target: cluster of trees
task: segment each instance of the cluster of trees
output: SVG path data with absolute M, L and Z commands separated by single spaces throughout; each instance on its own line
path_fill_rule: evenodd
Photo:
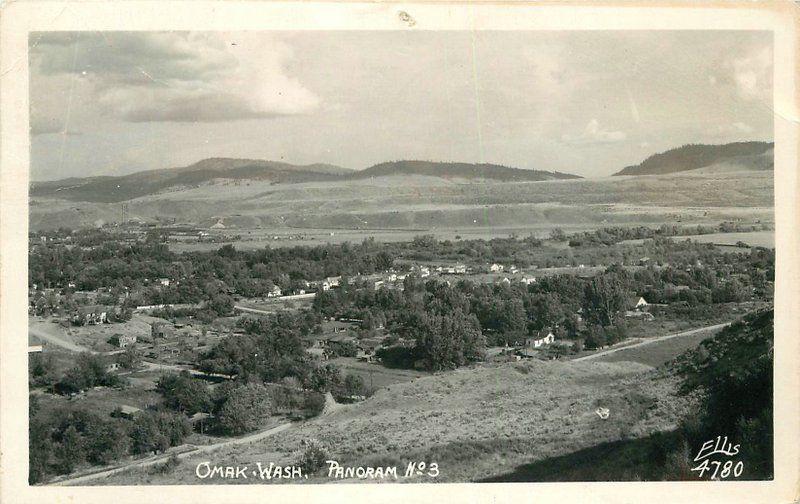
M 130 347 L 115 355 L 113 359 L 107 356 L 92 354 L 86 352 L 78 353 L 73 364 L 66 369 L 58 364 L 52 353 L 35 353 L 29 354 L 29 383 L 31 387 L 40 387 L 58 394 L 65 395 L 76 393 L 98 386 L 113 387 L 125 386 L 126 381 L 108 369 L 109 364 L 116 363 L 123 369 L 134 369 L 141 363 L 141 354 L 137 349 Z
M 106 418 L 85 408 L 62 407 L 51 411 L 43 411 L 39 406 L 36 396 L 30 396 L 29 449 L 29 483 L 36 484 L 56 475 L 69 473 L 83 464 L 104 465 L 115 462 L 128 455 L 136 455 L 162 452 L 172 446 L 180 445 L 191 430 L 191 426 L 185 416 L 167 411 L 143 411 L 129 419 L 118 413 Z
M 686 417 L 682 430 L 692 448 L 692 453 L 697 453 L 703 443 L 718 436 L 727 436 L 732 443 L 740 445 L 739 459 L 744 460 L 744 478 L 767 479 L 773 477 L 773 413 L 774 311 L 771 309 L 749 315 L 704 342 L 696 349 L 688 352 L 679 358 L 677 368 L 683 378 L 681 393 L 700 393 L 702 398 L 699 412 Z
M 229 244 L 216 251 L 176 254 L 169 251 L 167 245 L 155 239 L 142 242 L 129 243 L 119 240 L 117 236 L 106 233 L 106 240 L 94 245 L 84 247 L 61 244 L 43 244 L 32 248 L 29 253 L 29 281 L 43 288 L 65 288 L 72 283 L 75 290 L 93 290 L 103 287 L 112 289 L 117 300 L 123 289 L 129 289 L 128 305 L 176 304 L 212 301 L 217 295 L 234 292 L 246 297 L 265 297 L 276 286 L 288 291 L 306 288 L 306 282 L 316 281 L 329 276 L 368 274 L 386 270 L 392 266 L 394 258 L 388 248 L 369 239 L 359 244 L 332 245 L 239 251 Z M 177 279 L 164 287 L 154 280 L 159 278 Z
M 403 289 L 359 289 L 348 286 L 317 294 L 312 309 L 323 317 L 342 317 L 362 320 L 362 327 L 367 329 L 384 324 L 391 332 L 418 341 L 416 349 L 390 349 L 383 352 L 382 359 L 395 365 L 404 365 L 422 358 L 422 343 L 449 340 L 429 336 L 433 323 L 420 315 L 427 313 L 442 316 L 476 320 L 478 328 L 490 345 L 518 344 L 528 335 L 545 328 L 556 328 L 557 336 L 583 340 L 586 347 L 597 348 L 623 340 L 628 335 L 623 313 L 633 308 L 632 301 L 641 294 L 651 303 L 669 304 L 708 315 L 707 307 L 719 303 L 739 302 L 763 295 L 771 288 L 769 280 L 774 276 L 774 251 L 761 248 L 752 249 L 745 253 L 721 252 L 713 246 L 695 243 L 658 239 L 650 243 L 653 251 L 672 260 L 666 267 L 653 264 L 632 269 L 613 264 L 600 274 L 589 278 L 568 275 L 542 276 L 536 283 L 486 284 L 462 280 L 450 285 L 435 279 L 425 282 L 414 276 L 406 277 Z M 456 361 L 438 358 L 425 364 L 432 369 L 453 366 Z M 423 241 L 433 247 L 430 240 Z
M 318 313 L 308 310 L 296 312 L 281 311 L 267 316 L 242 318 L 238 324 L 245 330 L 244 334 L 235 334 L 219 342 L 200 358 L 198 365 L 201 370 L 233 376 L 240 382 L 273 383 L 287 382 L 296 384 L 296 388 L 322 393 L 330 392 L 336 397 L 348 397 L 352 395 L 364 395 L 366 390 L 358 378 L 343 375 L 340 369 L 332 364 L 321 364 L 305 351 L 307 344 L 306 337 L 318 331 L 321 318 Z
M 723 222 L 716 226 L 707 225 L 683 226 L 664 224 L 657 228 L 652 228 L 644 226 L 620 227 L 608 227 L 590 231 L 576 233 L 569 235 L 559 234 L 563 239 L 568 241 L 570 246 L 575 247 L 584 246 L 611 245 L 628 240 L 652 239 L 662 237 L 673 237 L 719 233 L 759 231 L 770 228 L 765 224 L 745 224 L 733 222 Z

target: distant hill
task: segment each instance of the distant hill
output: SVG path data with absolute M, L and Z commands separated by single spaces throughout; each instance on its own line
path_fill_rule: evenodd
M 82 179 L 72 178 L 57 181 L 34 183 L 31 188 L 31 196 L 52 196 L 67 200 L 110 203 L 124 201 L 174 188 L 193 187 L 218 179 L 247 180 L 264 180 L 293 183 L 320 180 L 335 180 L 352 170 L 325 164 L 316 164 L 301 166 L 279 162 L 259 160 L 223 158 L 209 158 L 186 167 L 144 171 L 122 176 L 91 177 Z
M 690 144 L 650 156 L 638 165 L 629 166 L 614 174 L 614 176 L 631 175 L 659 175 L 708 168 L 706 171 L 768 170 L 774 169 L 773 154 L 774 142 L 740 142 L 718 145 Z
M 384 163 L 359 171 L 326 164 L 316 164 L 300 166 L 286 163 L 260 160 L 224 158 L 210 158 L 186 167 L 144 171 L 122 176 L 106 176 L 83 178 L 72 178 L 55 181 L 32 183 L 30 196 L 53 197 L 66 200 L 102 203 L 114 203 L 168 191 L 197 187 L 217 179 L 238 180 L 264 180 L 276 183 L 295 183 L 321 181 L 343 181 L 402 175 L 418 175 L 440 177 L 446 179 L 482 179 L 504 181 L 539 181 L 576 178 L 580 177 L 563 173 L 521 169 L 489 164 L 452 163 L 417 161 L 403 161 Z
M 405 176 L 409 175 L 428 176 L 457 179 L 480 179 L 504 181 L 539 181 L 563 179 L 575 179 L 583 177 L 564 173 L 514 168 L 500 165 L 448 162 L 439 162 L 407 160 L 381 163 L 361 171 L 350 173 L 349 178 L 359 179 L 390 176 Z

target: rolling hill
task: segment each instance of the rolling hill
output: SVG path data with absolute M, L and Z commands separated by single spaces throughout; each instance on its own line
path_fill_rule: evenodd
M 331 165 L 319 164 L 300 166 L 279 162 L 259 160 L 223 158 L 209 158 L 186 167 L 144 171 L 122 176 L 112 176 L 94 177 L 79 179 L 73 178 L 49 182 L 34 183 L 31 188 L 31 196 L 46 196 L 75 201 L 99 202 L 110 203 L 124 201 L 165 191 L 195 187 L 219 179 L 244 180 L 264 180 L 275 182 L 293 183 L 326 180 L 334 180 L 352 171 L 347 169 Z
M 494 180 L 506 182 L 515 181 L 539 181 L 563 179 L 575 179 L 583 177 L 570 174 L 537 170 L 520 169 L 500 165 L 481 163 L 482 164 L 447 162 L 438 162 L 410 160 L 379 163 L 362 171 L 352 172 L 348 178 L 359 179 L 393 176 L 424 176 L 441 177 L 447 179 L 463 179 L 472 180 L 477 179 Z
M 724 172 L 750 170 L 772 170 L 774 165 L 773 156 L 774 143 L 762 142 L 738 142 L 720 145 L 690 144 L 650 156 L 638 165 L 629 166 L 614 174 L 614 176 L 633 175 L 660 175 L 702 169 L 707 172 L 719 171 Z
M 519 181 L 539 181 L 582 178 L 577 176 L 563 173 L 521 169 L 489 164 L 451 163 L 419 161 L 402 161 L 382 163 L 360 171 L 356 171 L 331 165 L 317 164 L 301 166 L 278 162 L 259 160 L 223 158 L 210 158 L 186 167 L 145 171 L 123 176 L 109 176 L 65 179 L 57 181 L 34 183 L 31 189 L 31 196 L 52 197 L 66 200 L 105 203 L 114 203 L 165 192 L 195 188 L 218 179 L 264 181 L 275 183 L 290 183 L 363 180 L 386 177 L 407 176 L 424 176 L 463 181 L 490 180 L 506 182 Z

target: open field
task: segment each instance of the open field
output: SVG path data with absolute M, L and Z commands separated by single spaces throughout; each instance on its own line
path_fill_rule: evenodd
M 395 384 L 412 381 L 418 378 L 430 375 L 430 373 L 406 369 L 392 369 L 378 364 L 359 361 L 355 358 L 345 357 L 341 357 L 328 361 L 338 366 L 347 374 L 351 374 L 359 376 L 363 379 L 366 386 L 371 389 L 383 388 Z
M 311 420 L 261 441 L 214 453 L 212 459 L 216 464 L 255 466 L 255 462 L 292 463 L 303 439 L 317 438 L 333 449 L 332 457 L 346 465 L 396 465 L 402 468 L 410 460 L 438 461 L 441 473 L 437 481 L 472 481 L 505 472 L 522 463 L 569 453 L 601 443 L 672 429 L 690 402 L 676 398 L 674 379 L 632 362 L 613 363 L 595 362 L 576 363 L 531 361 L 519 363 L 483 366 L 428 376 L 382 389 L 366 402 L 340 406 L 331 414 Z M 210 459 L 208 454 L 196 457 L 189 456 L 169 475 L 156 475 L 139 469 L 93 482 L 97 484 L 195 484 L 216 482 L 197 479 L 194 473 L 195 464 Z M 602 421 L 594 411 L 599 405 L 611 409 L 611 418 Z M 260 480 L 236 480 L 237 483 L 266 483 Z M 327 481 L 320 476 L 308 480 L 312 482 Z
M 667 222 L 680 222 L 684 224 L 711 223 L 742 218 L 772 222 L 772 171 L 755 171 L 730 174 L 678 175 L 639 178 L 627 177 L 508 183 L 496 182 L 464 183 L 446 182 L 430 177 L 402 177 L 397 180 L 377 179 L 355 183 L 342 181 L 321 183 L 275 184 L 265 181 L 252 181 L 245 185 L 211 185 L 139 198 L 127 202 L 129 218 L 149 220 L 159 217 L 171 217 L 207 228 L 221 220 L 227 234 L 251 235 L 248 244 L 261 247 L 269 240 L 273 246 L 349 241 L 358 241 L 367 235 L 382 240 L 404 240 L 410 235 L 431 232 L 452 239 L 457 234 L 467 237 L 507 236 L 511 229 L 520 234 L 545 233 L 554 227 L 583 230 L 612 225 L 643 225 Z M 33 198 L 30 209 L 31 230 L 68 226 L 92 226 L 120 220 L 119 204 L 75 202 L 45 198 Z M 306 238 L 299 241 L 272 237 L 306 233 Z M 176 248 L 215 245 L 219 244 L 175 244 Z M 263 237 L 253 235 L 254 230 L 268 230 Z
M 775 247 L 775 231 L 756 231 L 754 232 L 728 233 L 717 233 L 702 235 L 692 235 L 684 237 L 703 243 L 711 243 L 719 245 L 728 245 L 735 246 L 737 242 L 743 242 L 751 246 L 757 246 L 771 248 Z
M 735 246 L 739 242 L 743 242 L 751 246 L 756 247 L 775 248 L 775 230 L 765 230 L 763 231 L 732 232 L 726 233 L 712 233 L 708 234 L 679 236 L 671 237 L 674 240 L 690 240 L 702 243 L 710 243 L 725 246 Z M 621 241 L 620 244 L 639 244 L 646 240 L 643 239 Z
M 630 348 L 625 348 L 610 354 L 598 357 L 596 360 L 600 362 L 617 362 L 630 361 L 654 367 L 660 366 L 673 360 L 686 351 L 697 347 L 701 342 L 717 333 L 720 329 L 711 329 L 684 336 L 666 339 L 641 346 Z

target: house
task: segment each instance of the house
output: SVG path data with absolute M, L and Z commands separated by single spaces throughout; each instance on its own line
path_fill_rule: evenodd
M 273 286 L 270 290 L 267 295 L 267 297 L 279 297 L 283 294 L 279 286 L 275 285 L 273 285 Z
M 35 336 L 28 334 L 28 353 L 35 353 L 42 352 L 44 347 L 44 342 Z
M 195 414 L 191 415 L 188 419 L 194 430 L 195 430 L 201 433 L 204 433 L 208 425 L 211 421 L 213 417 L 210 413 L 202 412 L 196 412 Z
M 363 338 L 356 343 L 359 349 L 358 357 L 365 357 L 374 356 L 376 350 L 382 346 L 383 342 L 383 338 Z
M 650 305 L 643 297 L 634 297 L 629 300 L 629 305 L 633 307 L 634 310 L 641 310 Z
M 420 267 L 419 268 L 419 275 L 421 278 L 425 278 L 430 276 L 430 270 L 428 267 L 422 266 Z
M 219 219 L 215 224 L 210 227 L 212 229 L 225 229 L 226 226 L 222 223 L 222 219 Z
M 109 323 L 107 316 L 109 312 L 113 313 L 113 307 L 109 307 L 100 305 L 79 306 L 73 314 L 72 322 L 79 325 L 93 325 L 105 323 Z
M 112 411 L 112 416 L 120 416 L 124 418 L 131 419 L 143 411 L 139 408 L 128 405 L 120 405 L 113 413 Z
M 326 277 L 325 282 L 327 282 L 331 288 L 340 286 L 341 278 L 341 276 L 337 276 L 333 277 Z
M 525 346 L 529 348 L 539 348 L 545 345 L 553 343 L 555 341 L 555 337 L 552 331 L 547 329 L 536 332 L 534 335 L 525 338 Z
M 161 278 L 157 279 L 158 283 L 163 286 L 169 286 L 171 282 L 170 279 L 166 278 Z
M 528 285 L 533 284 L 531 283 L 536 283 L 536 278 L 534 277 L 523 276 L 520 281 L 525 284 Z
M 513 273 L 517 273 L 518 270 L 516 266 L 515 265 L 511 265 L 509 268 L 509 272 L 513 274 Z
M 454 273 L 457 274 L 466 274 L 466 266 L 463 264 L 456 264 L 454 267 Z
M 625 318 L 640 318 L 646 321 L 651 321 L 655 319 L 654 315 L 648 312 L 644 311 L 639 311 L 625 310 Z
M 505 285 L 510 285 L 511 282 L 509 278 L 505 277 L 501 279 L 499 283 L 501 283 Z
M 126 348 L 133 345 L 137 342 L 137 336 L 134 334 L 114 334 L 111 339 L 113 344 L 114 344 L 120 348 Z
M 499 272 L 504 270 L 504 265 L 495 263 L 489 266 L 489 268 L 490 272 Z
M 322 291 L 329 291 L 331 288 L 330 282 L 324 281 L 321 283 L 321 287 Z
M 174 326 L 166 322 L 161 321 L 157 321 L 152 323 L 151 328 L 151 337 L 154 341 L 159 338 L 166 339 L 172 338 L 175 334 L 175 330 Z
M 111 362 L 105 366 L 105 371 L 108 373 L 118 371 L 120 367 L 120 364 L 116 362 Z

